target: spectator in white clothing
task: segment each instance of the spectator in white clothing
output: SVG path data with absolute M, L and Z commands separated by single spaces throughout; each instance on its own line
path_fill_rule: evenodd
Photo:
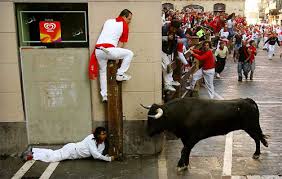
M 220 78 L 220 74 L 224 69 L 228 53 L 228 49 L 223 41 L 221 41 L 219 45 L 219 49 L 218 47 L 215 52 L 216 62 L 215 73 L 216 71 L 216 78 Z
M 116 158 L 113 156 L 108 156 L 106 155 L 108 146 L 107 148 L 106 136 L 107 138 L 106 129 L 103 127 L 97 127 L 94 132 L 94 133 L 89 135 L 83 140 L 79 142 L 75 143 L 69 143 L 63 146 L 61 149 L 55 150 L 40 148 L 33 148 L 29 147 L 22 155 L 21 158 L 26 161 L 29 160 L 37 160 L 45 162 L 58 162 L 64 160 L 71 159 L 75 159 L 86 158 L 91 156 L 95 159 L 98 159 L 106 161 L 112 161 Z

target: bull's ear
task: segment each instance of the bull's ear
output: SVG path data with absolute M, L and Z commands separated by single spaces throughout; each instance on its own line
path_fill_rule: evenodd
M 150 107 L 152 106 L 145 106 L 142 104 L 140 104 L 143 108 L 148 109 L 152 108 Z

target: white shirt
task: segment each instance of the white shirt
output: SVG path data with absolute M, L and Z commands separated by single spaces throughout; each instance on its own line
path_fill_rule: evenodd
M 229 35 L 229 32 L 227 30 L 225 33 L 224 29 L 221 29 L 220 32 L 220 38 L 226 38 L 227 39 Z
M 98 159 L 104 160 L 107 161 L 111 161 L 111 157 L 109 157 L 102 155 L 103 150 L 105 149 L 105 145 L 103 141 L 103 143 L 98 145 L 98 149 L 97 147 L 97 143 L 95 139 L 93 134 L 89 134 L 85 139 L 80 142 L 75 143 L 75 149 L 77 153 L 78 156 L 76 157 L 80 158 L 84 158 L 92 156 L 93 158 Z
M 117 47 L 119 40 L 123 32 L 123 22 L 117 22 L 116 19 L 108 19 L 104 24 L 102 31 L 100 35 L 96 44 L 103 44 L 105 43 L 115 45 L 113 46 Z
M 218 48 L 217 48 L 215 52 L 215 56 L 219 56 L 221 58 L 226 58 L 228 53 L 228 49 L 225 45 L 223 49 L 224 50 L 222 50 Z
M 229 19 L 227 22 L 227 28 L 232 28 L 234 24 L 235 23 L 231 20 L 233 19 Z
M 256 40 L 258 37 L 258 33 L 256 32 L 254 33 L 253 31 L 251 39 L 254 40 Z

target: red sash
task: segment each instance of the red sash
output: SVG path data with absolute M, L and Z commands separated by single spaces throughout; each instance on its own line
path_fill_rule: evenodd
M 94 49 L 92 53 L 89 61 L 88 72 L 89 78 L 90 80 L 94 80 L 97 79 L 98 75 L 98 71 L 99 71 L 97 58 L 95 52 L 96 49 L 100 47 L 108 48 L 110 47 L 114 47 L 114 45 L 110 44 L 97 44 Z

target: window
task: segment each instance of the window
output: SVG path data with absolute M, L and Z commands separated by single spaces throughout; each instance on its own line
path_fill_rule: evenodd
M 87 4 L 75 3 L 76 4 L 57 3 L 41 4 L 33 3 L 31 4 L 16 4 L 17 14 L 18 29 L 19 41 L 20 46 L 35 46 L 58 47 L 88 47 L 89 45 L 88 39 L 87 10 Z

